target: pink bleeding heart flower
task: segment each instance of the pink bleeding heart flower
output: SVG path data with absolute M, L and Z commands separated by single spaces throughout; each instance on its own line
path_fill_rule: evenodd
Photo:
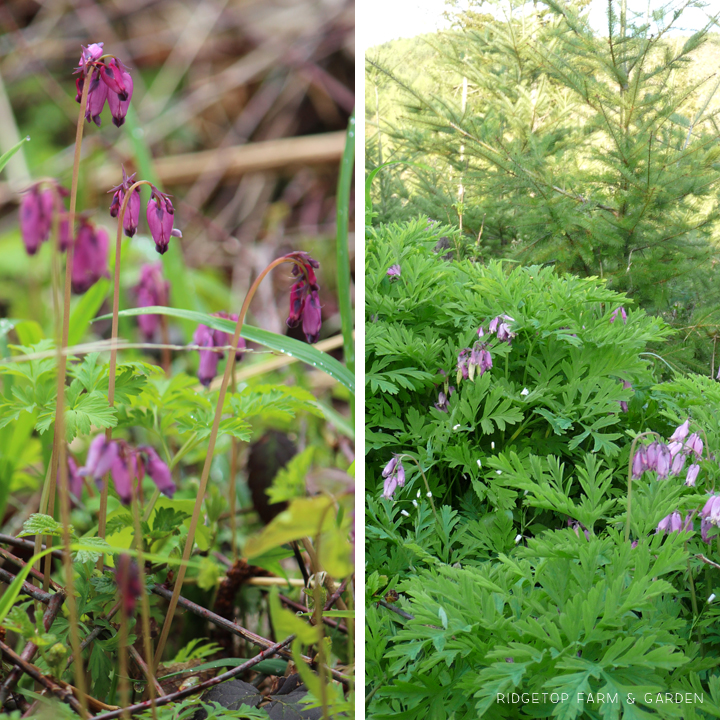
M 646 446 L 641 446 L 636 452 L 632 462 L 632 477 L 636 479 L 640 478 L 644 472 L 648 467 L 647 450 Z
M 92 43 L 87 48 L 81 45 L 82 51 L 78 67 L 76 72 L 81 72 L 83 77 L 86 75 L 88 66 L 98 60 L 103 54 L 103 50 L 104 42 Z
M 214 344 L 218 347 L 222 347 L 230 345 L 234 335 L 217 329 L 214 332 Z M 236 361 L 241 361 L 244 355 L 243 350 L 245 350 L 247 346 L 245 339 L 239 336 L 236 352 Z M 239 318 L 237 314 L 229 314 L 225 311 L 214 313 L 215 316 L 230 320 L 236 324 Z M 223 352 L 220 357 L 224 356 Z
M 401 266 L 398 264 L 394 264 L 387 270 L 386 274 L 392 278 L 400 277 L 401 273 Z
M 126 618 L 131 616 L 135 611 L 137 600 L 141 594 L 141 588 L 138 569 L 136 562 L 128 554 L 122 553 L 118 559 L 117 565 L 115 569 L 115 580 L 118 588 L 121 601 L 122 611 Z
M 672 435 L 669 439 L 670 442 L 677 442 L 682 443 L 686 438 L 688 434 L 689 430 L 689 417 L 685 422 L 678 426 Z
M 698 464 L 691 464 L 688 469 L 686 476 L 685 485 L 688 486 L 693 487 L 695 486 L 700 467 Z
M 717 526 L 720 524 L 720 495 L 712 493 L 709 497 L 700 513 L 701 517 L 706 520 L 711 524 Z
M 139 222 L 140 204 L 140 193 L 139 188 L 135 188 L 131 196 L 128 201 L 123 218 L 123 224 L 124 232 L 127 237 L 133 237 L 137 230 Z M 111 189 L 108 193 L 113 193 L 113 196 L 110 208 L 110 216 L 117 217 L 120 211 L 126 195 L 135 182 L 136 172 L 129 176 L 125 172 L 124 166 L 122 166 L 122 173 L 123 179 L 121 183 Z
M 167 194 L 162 193 L 153 187 L 150 199 L 147 206 L 146 215 L 151 234 L 156 245 L 156 249 L 158 253 L 163 254 L 167 251 L 170 237 L 182 237 L 182 233 L 178 230 L 173 228 L 174 214 L 174 208 Z
M 118 455 L 118 446 L 116 442 L 112 441 L 107 441 L 104 435 L 97 435 L 91 443 L 88 451 L 85 464 L 77 473 L 82 477 L 88 476 L 97 482 L 103 478 L 110 470 L 114 462 Z
M 43 233 L 42 206 L 41 206 L 39 190 L 37 184 L 28 191 L 24 195 L 20 205 L 20 224 L 21 234 L 26 250 L 29 255 L 34 255 L 37 251 L 44 240 Z
M 164 279 L 162 272 L 162 263 L 154 263 L 141 266 L 140 280 L 136 290 L 138 307 L 167 306 L 168 300 L 170 283 Z M 138 324 L 145 339 L 149 341 L 153 338 L 160 323 L 160 315 L 138 315 Z
M 125 83 L 128 76 L 127 70 L 121 61 L 113 57 L 106 63 L 100 64 L 100 76 L 108 89 L 117 95 L 120 101 L 128 101 L 133 88 L 128 89 Z
M 616 308 L 613 312 L 610 318 L 610 323 L 614 323 L 617 318 L 618 314 L 620 314 L 625 325 L 627 321 L 627 314 L 623 306 L 619 307 L 621 308 Z
M 697 433 L 692 433 L 687 439 L 685 443 L 685 449 L 690 451 L 694 453 L 699 459 L 702 455 L 704 445 L 702 440 Z
M 208 387 L 217 374 L 217 367 L 220 359 L 221 353 L 215 351 L 214 331 L 201 323 L 196 330 L 193 336 L 193 344 L 208 349 L 199 351 L 200 359 L 198 371 L 198 378 L 205 387 Z
M 172 479 L 171 473 L 166 463 L 162 461 L 155 449 L 150 446 L 140 446 L 137 451 L 145 456 L 145 470 L 160 492 L 172 499 L 177 487 Z
M 683 453 L 678 453 L 672 458 L 672 462 L 670 470 L 670 474 L 675 475 L 679 475 L 683 469 L 686 459 L 686 455 Z
M 93 121 L 97 126 L 101 126 L 101 120 L 100 116 L 105 104 L 108 99 L 108 86 L 102 82 L 99 75 L 95 74 L 91 79 L 88 94 L 85 116 L 88 122 Z
M 123 100 L 120 95 L 112 92 L 108 92 L 108 104 L 110 108 L 113 119 L 113 124 L 119 128 L 124 124 L 132 96 L 133 88 L 133 79 L 127 71 L 121 73 L 124 86 L 126 90 L 126 98 Z
M 670 472 L 672 458 L 668 447 L 664 444 L 658 443 L 659 446 L 656 469 L 658 479 L 666 479 Z
M 319 287 L 314 270 L 319 267 L 319 263 L 313 259 L 306 252 L 298 251 L 284 256 L 298 261 L 293 264 L 292 274 L 299 279 L 292 285 L 290 293 L 290 310 L 287 322 L 288 327 L 295 327 L 302 322 L 303 331 L 308 343 L 314 343 L 318 340 L 321 327 L 321 308 L 319 298 Z
M 103 228 L 94 226 L 86 220 L 82 220 L 75 242 L 71 275 L 73 293 L 83 294 L 102 277 L 109 277 L 108 266 L 108 258 L 109 238 L 107 233 Z

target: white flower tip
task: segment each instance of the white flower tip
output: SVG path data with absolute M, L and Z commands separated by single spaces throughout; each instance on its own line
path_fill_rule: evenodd
M 482 464 L 481 459 L 477 459 L 477 461 L 476 461 L 479 468 L 482 468 Z
M 430 493 L 429 490 L 426 494 L 427 497 L 430 498 L 433 496 L 431 491 Z
M 523 396 L 525 396 L 529 395 L 529 390 L 526 388 L 524 388 L 521 392 L 520 394 Z
M 406 511 L 401 509 L 400 514 L 406 517 L 409 517 L 409 513 Z
M 517 544 L 522 540 L 522 534 L 518 534 L 515 538 L 514 542 Z
M 419 489 L 417 492 L 417 498 L 420 498 L 421 496 L 421 492 Z
M 456 424 L 453 428 L 454 431 L 457 431 L 461 426 L 460 424 Z
M 494 449 L 495 447 L 495 445 L 494 441 L 491 441 L 491 449 Z
M 417 500 L 413 499 L 412 502 L 413 506 L 416 508 L 418 508 L 418 505 Z
M 709 596 L 707 601 L 708 603 L 712 603 L 716 597 L 716 596 L 714 593 Z
M 502 471 L 500 470 L 496 470 L 496 474 L 499 475 L 503 474 L 502 473 Z

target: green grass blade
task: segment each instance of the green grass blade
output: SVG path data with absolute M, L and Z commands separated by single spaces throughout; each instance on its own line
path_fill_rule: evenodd
M 80 343 L 85 333 L 89 327 L 94 317 L 99 310 L 107 295 L 110 285 L 110 281 L 102 277 L 83 295 L 71 313 L 68 340 L 68 345 L 73 346 Z
M 336 359 L 308 344 L 252 326 L 244 325 L 241 335 L 246 339 L 295 358 L 321 370 L 346 387 L 354 394 L 355 390 L 354 375 Z M 208 314 L 177 308 L 158 306 L 127 309 L 119 312 L 120 317 L 129 317 L 144 314 L 159 314 L 190 321 L 232 334 L 236 325 L 233 321 Z M 95 320 L 101 320 L 111 318 L 109 313 Z
M 12 157 L 16 153 L 17 153 L 25 142 L 30 141 L 30 137 L 28 136 L 21 140 L 21 141 L 11 148 L 0 157 L 0 171 L 2 170 Z
M 340 167 L 340 172 L 337 191 L 337 227 L 336 238 L 338 301 L 341 318 L 341 324 L 344 343 L 344 351 L 345 361 L 350 371 L 354 371 L 353 313 L 351 301 L 350 282 L 350 267 L 348 247 L 348 228 L 350 195 L 354 165 L 356 125 L 354 111 L 350 118 L 348 127 L 345 147 Z

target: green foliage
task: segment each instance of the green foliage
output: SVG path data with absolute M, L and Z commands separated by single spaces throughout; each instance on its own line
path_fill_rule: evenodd
M 720 109 L 719 85 L 714 77 L 720 39 L 705 28 L 685 38 L 668 32 L 685 26 L 684 3 L 671 2 L 650 19 L 630 11 L 626 28 L 620 24 L 620 2 L 606 3 L 613 14 L 608 31 L 594 33 L 587 20 L 587 2 L 496 3 L 493 13 L 456 12 L 450 31 L 381 46 L 369 54 L 366 76 L 368 83 L 368 172 L 387 161 L 398 163 L 382 172 L 374 188 L 375 209 L 381 222 L 412 218 L 419 213 L 461 229 L 463 254 L 483 258 L 511 258 L 526 264 L 554 263 L 562 271 L 604 278 L 612 289 L 627 292 L 638 304 L 684 330 L 682 340 L 665 349 L 673 364 L 708 373 L 718 326 L 719 297 L 711 278 L 717 255 L 715 238 L 720 217 L 717 113 Z
M 672 333 L 662 321 L 630 306 L 631 301 L 601 281 L 560 274 L 556 268 L 443 260 L 433 249 L 442 228 L 417 220 L 368 229 L 367 254 L 366 407 L 366 542 L 366 669 L 369 688 L 367 718 L 586 717 L 678 717 L 677 708 L 654 703 L 655 692 L 704 693 L 704 704 L 692 706 L 693 717 L 720 717 L 720 637 L 712 626 L 720 612 L 708 599 L 720 586 L 717 573 L 697 558 L 714 550 L 701 539 L 697 515 L 720 476 L 715 456 L 720 446 L 720 426 L 713 410 L 720 401 L 719 383 L 702 376 L 685 376 L 661 383 L 646 346 L 665 343 Z M 659 481 L 652 472 L 632 480 L 631 543 L 623 535 L 628 511 L 628 467 L 633 439 L 650 430 L 665 441 L 687 417 L 706 442 L 696 486 L 684 485 L 684 472 Z M 493 367 L 465 378 L 458 368 L 458 354 L 477 343 L 491 354 Z M 405 485 L 395 489 L 393 500 L 382 497 L 382 471 L 393 453 L 404 463 Z M 660 520 L 677 510 L 690 521 L 688 534 L 655 532 Z M 498 693 L 539 693 L 540 704 L 498 703 Z M 507 343 L 488 330 L 491 319 L 504 316 L 513 335 Z M 398 592 L 398 614 L 377 602 Z M 598 694 L 618 694 L 617 705 L 598 702 Z M 546 699 L 554 692 L 571 699 L 557 704 Z M 401 276 L 389 278 L 387 268 L 400 264 Z

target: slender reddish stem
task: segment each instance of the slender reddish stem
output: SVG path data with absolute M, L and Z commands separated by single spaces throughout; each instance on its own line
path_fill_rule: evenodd
M 64 351 L 68 344 L 72 266 L 74 249 L 72 242 L 67 250 L 63 304 L 63 321 L 60 348 L 58 348 L 58 375 L 54 443 L 54 455 L 58 464 L 58 472 L 50 471 L 50 482 L 54 484 L 58 475 L 60 479 L 60 506 L 63 529 L 63 539 L 64 547 L 63 560 L 69 615 L 70 637 L 73 653 L 78 658 L 74 665 L 75 683 L 80 697 L 81 717 L 88 717 L 85 679 L 79 641 L 77 607 L 74 591 L 73 566 L 70 551 L 70 514 L 64 416 L 64 398 L 67 364 L 67 356 Z M 77 127 L 69 215 L 70 228 L 74 230 L 80 157 L 89 86 L 91 82 L 93 69 L 89 67 L 84 84 Z M 55 494 L 52 485 L 50 495 Z

